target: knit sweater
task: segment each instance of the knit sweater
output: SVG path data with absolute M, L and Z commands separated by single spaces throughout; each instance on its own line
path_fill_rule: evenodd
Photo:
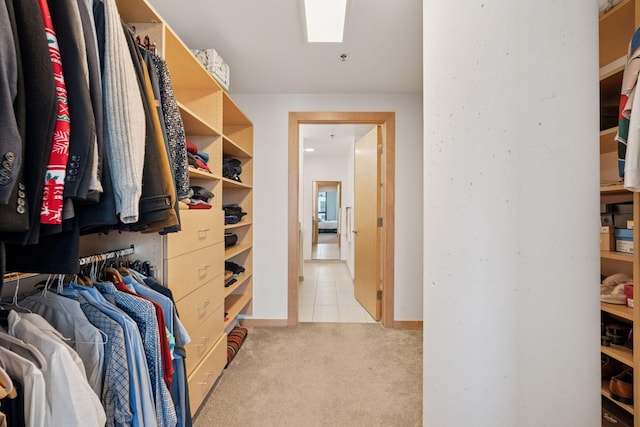
M 138 205 L 142 190 L 142 181 L 144 162 L 145 140 L 145 119 L 141 96 L 134 68 L 125 37 L 115 0 L 104 0 L 105 34 L 103 81 L 104 122 L 105 126 L 105 150 L 108 157 L 110 170 L 112 177 L 117 211 L 123 223 L 135 223 L 138 219 L 139 210 Z

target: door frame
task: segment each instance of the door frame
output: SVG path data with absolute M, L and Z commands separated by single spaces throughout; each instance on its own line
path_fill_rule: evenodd
M 394 328 L 394 227 L 395 187 L 395 112 L 289 112 L 288 190 L 288 313 L 287 326 L 294 326 L 298 325 L 298 295 L 301 259 L 300 255 L 299 202 L 300 145 L 299 136 L 299 125 L 304 124 L 365 124 L 380 125 L 382 129 L 382 168 L 381 173 L 383 204 L 381 208 L 383 221 L 381 233 L 382 326 Z
M 340 234 L 340 218 L 342 201 L 341 196 L 341 191 L 342 181 L 314 181 L 313 196 L 313 225 L 313 237 L 312 244 L 317 243 L 319 230 L 319 224 L 317 208 L 317 200 L 320 186 L 328 186 L 335 185 L 337 194 L 337 221 L 338 245 L 340 248 L 341 239 L 339 238 Z

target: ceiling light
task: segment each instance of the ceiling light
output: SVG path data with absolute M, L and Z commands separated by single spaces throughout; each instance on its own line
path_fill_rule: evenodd
M 304 151 L 307 152 L 313 152 L 316 150 L 313 148 L 305 148 Z
M 307 37 L 307 42 L 342 42 L 343 38 L 347 0 L 304 0 Z

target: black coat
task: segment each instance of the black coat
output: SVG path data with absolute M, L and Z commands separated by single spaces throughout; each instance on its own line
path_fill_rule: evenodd
M 91 176 L 91 169 L 96 141 L 95 120 L 90 95 L 88 77 L 89 72 L 86 51 L 81 49 L 85 44 L 82 22 L 78 5 L 75 0 L 57 0 L 49 2 L 49 7 L 59 46 L 65 78 L 71 122 L 71 128 L 69 142 L 69 155 L 64 185 L 64 197 L 83 200 L 87 198 Z
M 20 243 L 35 243 L 39 240 L 40 224 L 39 219 L 46 171 L 56 117 L 56 92 L 54 78 L 43 21 L 37 0 L 7 0 L 12 2 L 15 13 L 15 19 L 20 49 L 25 99 L 25 121 L 28 125 L 25 130 L 24 171 L 24 191 L 23 209 L 18 209 L 16 204 L 0 212 L 0 241 Z M 25 231 L 20 229 L 27 214 L 29 230 Z

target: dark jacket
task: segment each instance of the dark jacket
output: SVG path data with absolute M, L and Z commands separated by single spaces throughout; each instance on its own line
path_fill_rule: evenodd
M 64 197 L 84 200 L 87 197 L 91 178 L 91 168 L 96 141 L 95 122 L 89 89 L 89 72 L 86 54 L 85 42 L 78 4 L 75 0 L 58 0 L 49 2 L 49 7 L 59 46 L 65 78 L 71 121 L 71 127 L 69 143 L 69 154 L 64 186 Z
M 24 210 L 12 205 L 0 215 L 0 241 L 20 243 L 34 243 L 38 241 L 40 228 L 39 219 L 47 164 L 52 142 L 56 113 L 56 93 L 53 72 L 42 17 L 37 0 L 11 0 L 14 8 L 20 49 L 25 95 L 25 121 L 28 125 L 25 130 L 24 181 Z M 29 228 L 25 233 L 15 228 L 24 222 L 23 215 L 28 215 Z

